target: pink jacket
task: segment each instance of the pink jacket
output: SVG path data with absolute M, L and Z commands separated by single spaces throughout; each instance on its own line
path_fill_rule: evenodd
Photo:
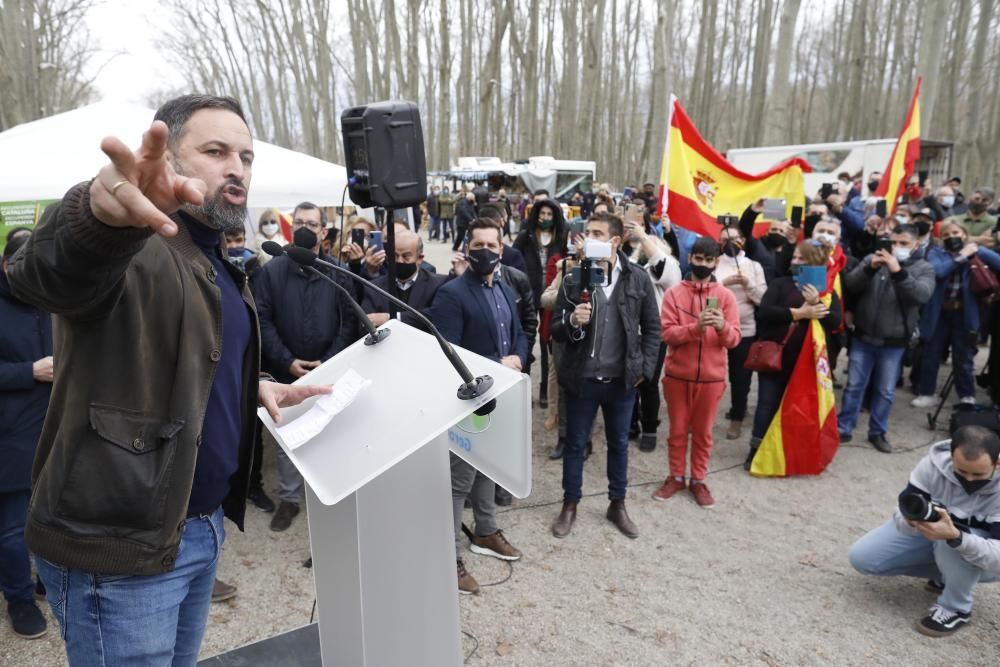
M 713 280 L 706 283 L 685 280 L 671 288 L 664 295 L 661 310 L 661 337 L 668 347 L 664 368 L 664 376 L 694 382 L 718 382 L 727 380 L 728 349 L 736 347 L 741 339 L 739 308 L 732 292 Z M 721 332 L 712 327 L 700 332 L 696 323 L 708 297 L 716 297 L 726 320 Z

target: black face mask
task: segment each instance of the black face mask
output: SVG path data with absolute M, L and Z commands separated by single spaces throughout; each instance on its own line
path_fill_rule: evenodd
M 500 260 L 500 255 L 486 248 L 471 250 L 468 253 L 468 259 L 471 269 L 478 275 L 485 276 L 493 273 Z
M 931 228 L 931 223 L 922 220 L 914 223 L 919 235 L 924 236 L 930 232 Z
M 944 240 L 943 245 L 946 250 L 951 253 L 956 253 L 962 250 L 965 244 L 962 237 L 949 237 Z
M 293 241 L 294 245 L 311 250 L 315 248 L 318 242 L 318 237 L 316 233 L 306 227 L 301 227 L 293 231 Z
M 710 276 L 714 272 L 714 267 L 710 267 L 696 264 L 691 264 L 690 267 L 691 274 L 698 280 L 704 280 Z
M 405 281 L 414 275 L 418 268 L 417 263 L 412 263 L 398 262 L 395 263 L 395 275 L 398 280 Z
M 726 241 L 722 246 L 722 250 L 724 254 L 734 259 L 740 252 L 741 248 L 731 241 Z
M 992 478 L 980 480 L 970 480 L 955 472 L 955 476 L 957 480 L 961 485 L 967 494 L 972 494 L 982 489 L 992 481 Z
M 780 233 L 768 233 L 760 240 L 764 245 L 770 249 L 776 249 L 787 243 L 787 239 Z
M 875 180 L 870 180 L 867 184 L 867 186 L 870 192 L 874 193 L 877 189 L 879 185 L 880 182 Z

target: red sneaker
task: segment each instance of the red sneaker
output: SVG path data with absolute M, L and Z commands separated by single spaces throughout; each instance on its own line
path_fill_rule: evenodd
M 701 507 L 707 509 L 711 508 L 715 505 L 715 501 L 710 491 L 704 482 L 700 482 L 698 483 L 691 483 L 689 488 L 697 504 Z
M 678 492 L 684 490 L 687 485 L 683 479 L 677 479 L 673 477 L 668 477 L 658 490 L 652 494 L 653 500 L 666 501 Z

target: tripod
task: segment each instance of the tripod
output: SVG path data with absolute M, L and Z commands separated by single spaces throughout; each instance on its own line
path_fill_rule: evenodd
M 935 430 L 938 418 L 945 404 L 948 395 L 951 391 L 954 385 L 955 375 L 955 371 L 953 367 L 938 395 L 939 402 L 933 414 L 928 413 L 927 417 L 930 430 Z

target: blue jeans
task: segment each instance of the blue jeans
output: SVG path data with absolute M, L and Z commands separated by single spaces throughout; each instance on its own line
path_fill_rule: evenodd
M 0 493 L 0 589 L 8 602 L 19 601 L 33 601 L 34 586 L 31 577 L 31 568 L 30 557 L 24 539 L 25 524 L 30 496 L 30 490 Z
M 959 398 L 974 397 L 976 393 L 974 378 L 974 359 L 976 351 L 976 334 L 965 330 L 963 312 L 942 310 L 932 338 L 925 345 L 925 354 L 923 358 L 917 391 L 921 395 L 935 395 L 939 368 L 946 348 L 950 342 L 951 346 L 955 388 Z
M 944 589 L 936 602 L 950 611 L 967 613 L 972 610 L 973 592 L 978 582 L 988 583 L 1000 580 L 1000 573 L 986 572 L 968 562 L 944 541 L 929 541 L 921 535 L 911 536 L 898 532 L 893 519 L 889 521 L 860 538 L 849 550 L 849 561 L 854 568 L 863 574 L 882 576 L 910 576 L 936 580 L 944 582 Z M 974 534 L 988 538 L 986 532 L 973 529 Z
M 584 379 L 581 384 L 579 394 L 568 394 L 566 398 L 567 412 L 567 434 L 563 460 L 563 480 L 564 502 L 579 502 L 582 496 L 582 481 L 585 450 L 598 409 L 602 410 L 605 426 L 608 450 L 607 455 L 608 495 L 611 500 L 624 499 L 626 495 L 628 468 L 628 431 L 636 396 L 636 388 L 630 387 L 626 388 L 622 379 L 616 379 L 608 383 L 601 383 L 591 379 Z
M 894 399 L 896 385 L 905 348 L 901 346 L 875 346 L 855 337 L 850 348 L 849 357 L 848 382 L 843 394 L 841 411 L 838 416 L 838 429 L 841 433 L 852 434 L 856 426 L 864 395 L 869 382 L 873 382 L 873 389 L 871 397 L 868 436 L 885 434 L 888 429 L 888 420 Z
M 224 540 L 223 513 L 220 507 L 213 514 L 191 518 L 185 522 L 174 570 L 163 574 L 145 576 L 105 575 L 66 569 L 37 557 L 38 572 L 46 588 L 51 609 L 59 624 L 71 667 L 117 667 L 121 665 L 139 665 L 155 667 L 195 666 L 208 618 L 217 565 Z
M 439 223 L 440 219 L 438 217 L 429 215 L 429 230 L 428 239 L 437 239 L 439 235 Z

